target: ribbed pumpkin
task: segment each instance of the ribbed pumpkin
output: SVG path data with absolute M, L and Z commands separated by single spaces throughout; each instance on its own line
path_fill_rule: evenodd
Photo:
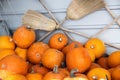
M 92 62 L 88 52 L 87 49 L 86 49 L 82 47 L 75 47 L 75 48 L 71 50 L 71 51 L 67 53 L 66 58 L 66 64 L 68 69 L 71 70 L 75 68 L 76 68 L 80 71 L 79 72 L 83 73 L 84 72 L 90 67 L 91 63 Z

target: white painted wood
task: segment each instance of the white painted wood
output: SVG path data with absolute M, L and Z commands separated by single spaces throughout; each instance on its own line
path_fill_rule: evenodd
M 12 31 L 13 31 L 18 27 L 21 25 L 21 20 L 23 15 L 28 9 L 32 9 L 40 12 L 49 17 L 50 17 L 46 11 L 41 5 L 39 2 L 39 0 L 0 0 L 2 1 L 2 5 L 0 5 L 0 13 L 1 13 L 3 18 L 6 20 L 9 27 Z M 91 36 L 98 32 L 101 29 L 112 21 L 113 19 L 106 10 L 105 8 L 102 9 L 97 11 L 79 20 L 74 21 L 70 21 L 70 20 L 65 22 L 63 26 L 66 28 L 74 30 L 82 33 L 87 34 Z M 62 21 L 64 18 L 66 14 L 66 10 L 71 1 L 72 0 L 43 0 L 49 8 L 54 14 L 56 18 L 60 21 Z M 104 41 L 107 42 L 111 43 L 119 47 L 120 47 L 120 26 L 118 26 L 115 22 L 114 25 L 111 26 L 110 29 L 107 30 L 100 35 L 98 37 Z M 120 0 L 105 0 L 105 2 L 109 7 L 115 15 L 116 17 L 120 15 Z M 75 34 L 71 34 L 76 40 L 82 42 L 80 43 L 84 43 L 88 40 L 87 39 L 79 36 Z M 107 53 L 109 54 L 114 51 L 117 50 L 107 46 Z M 44 34 L 45 33 L 44 31 L 40 31 L 40 35 L 39 33 L 37 37 L 38 38 Z M 48 38 L 43 41 L 47 42 L 49 41 L 50 36 Z M 8 2 L 9 1 L 11 2 Z

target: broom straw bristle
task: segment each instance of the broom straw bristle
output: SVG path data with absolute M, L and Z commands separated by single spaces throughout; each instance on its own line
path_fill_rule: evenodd
M 73 0 L 71 4 L 69 6 L 67 10 L 68 18 L 72 19 L 72 16 L 74 20 L 74 17 L 78 17 L 81 18 L 89 14 L 102 8 L 105 7 L 105 4 L 103 0 Z

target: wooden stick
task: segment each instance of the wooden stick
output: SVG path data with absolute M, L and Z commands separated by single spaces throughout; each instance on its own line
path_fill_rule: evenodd
M 92 37 L 97 37 L 99 35 L 104 31 L 107 29 L 115 22 L 120 18 L 120 16 L 116 18 L 111 22 L 98 32 Z
M 49 32 L 48 32 L 44 35 L 41 37 L 39 37 L 41 38 L 37 40 L 38 42 L 43 40 L 53 32 L 54 32 L 54 30 Z
M 73 33 L 79 35 L 88 39 L 92 38 L 87 35 L 79 32 L 78 32 L 71 30 L 61 27 L 60 27 L 62 30 Z M 119 50 L 120 48 L 116 46 L 109 43 L 104 42 L 105 44 L 111 47 L 115 48 Z
M 43 7 L 47 10 L 49 14 L 55 21 L 58 25 L 56 26 L 57 30 L 60 26 L 61 28 L 61 25 L 69 18 L 65 17 L 60 24 L 53 14 L 45 5 L 41 0 L 39 0 Z M 63 32 L 72 40 L 73 40 L 72 36 L 66 32 Z M 45 34 L 45 36 L 44 36 L 42 37 L 47 38 L 45 37 L 46 35 L 50 35 L 52 33 L 47 34 L 49 33 Z M 40 40 L 41 40 L 41 39 L 40 38 Z
M 114 14 L 109 8 L 107 5 L 105 7 L 108 12 L 112 17 L 114 20 L 116 16 Z M 118 20 L 116 21 L 120 28 L 120 21 Z
M 72 40 L 70 41 L 75 41 L 75 40 L 68 32 L 64 31 L 64 33 Z
M 61 29 L 65 31 L 77 34 L 84 37 L 89 39 L 90 37 L 87 35 L 83 34 L 79 32 L 74 32 L 76 31 L 70 30 L 62 27 L 58 27 Z M 46 9 L 54 20 L 58 23 L 58 22 L 49 9 L 46 7 Z M 120 49 L 120 48 L 117 47 L 111 44 L 105 43 L 105 44 L 115 48 L 118 49 Z M 63 20 L 63 22 L 65 21 L 67 20 Z M 43 3 L 44 7 L 46 6 L 44 5 Z M 58 25 L 60 26 L 59 23 Z M 42 0 L 38 0 L 40 1 Z

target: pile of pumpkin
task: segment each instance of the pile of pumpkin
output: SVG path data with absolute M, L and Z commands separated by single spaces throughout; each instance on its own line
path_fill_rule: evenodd
M 35 41 L 36 37 L 34 30 L 29 27 L 25 26 L 19 26 L 21 27 L 17 28 L 12 37 L 8 36 L 0 36 L 0 80 L 120 80 L 120 75 L 119 77 L 120 71 L 120 51 L 116 51 L 107 56 L 105 55 L 106 51 L 106 46 L 105 48 L 104 42 L 97 38 L 93 38 L 89 39 L 83 46 L 80 42 L 74 41 L 69 41 L 67 37 L 62 33 L 57 33 L 52 35 L 50 38 L 48 43 L 40 42 Z

